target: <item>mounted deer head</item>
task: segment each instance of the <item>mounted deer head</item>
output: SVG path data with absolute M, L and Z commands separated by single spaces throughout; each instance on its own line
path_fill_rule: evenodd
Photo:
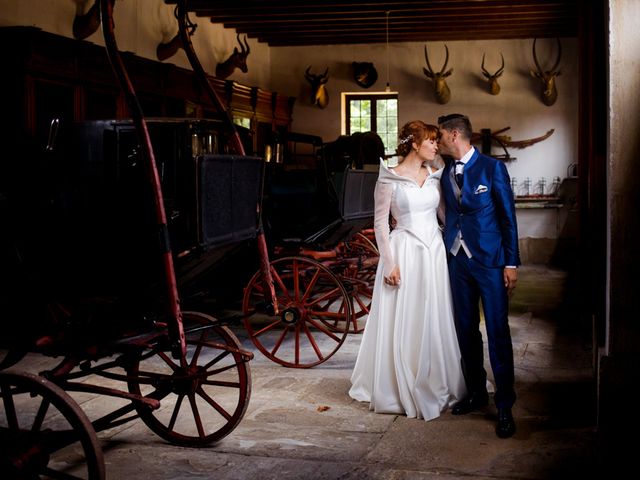
M 557 98 L 557 91 L 555 81 L 556 76 L 561 74 L 560 70 L 556 70 L 560 62 L 561 56 L 561 46 L 560 39 L 557 38 L 558 55 L 555 63 L 551 69 L 546 71 L 543 71 L 539 63 L 536 53 L 536 39 L 534 39 L 533 46 L 533 57 L 537 70 L 538 71 L 530 70 L 531 75 L 537 78 L 539 78 L 542 83 L 541 96 L 542 94 L 542 100 L 545 105 L 550 106 L 554 104 Z
M 231 75 L 237 67 L 244 73 L 248 72 L 248 68 L 246 63 L 247 57 L 250 53 L 250 49 L 248 44 L 246 34 L 244 37 L 244 46 L 240 40 L 239 34 L 237 34 L 237 40 L 241 50 L 236 47 L 231 55 L 225 62 L 217 64 L 216 69 L 216 77 L 224 79 Z
M 500 68 L 493 74 L 489 73 L 485 68 L 485 54 L 483 54 L 482 64 L 481 67 L 483 75 L 487 78 L 489 87 L 490 94 L 494 95 L 498 95 L 500 92 L 500 86 L 498 83 L 498 78 L 502 75 L 505 66 L 504 62 L 504 58 L 501 53 L 502 63 Z
M 445 104 L 449 102 L 451 93 L 445 79 L 452 73 L 453 69 L 450 69 L 445 72 L 448 63 L 449 55 L 448 48 L 445 43 L 446 55 L 444 64 L 442 68 L 439 72 L 434 72 L 430 64 L 426 44 L 425 47 L 425 58 L 428 68 L 423 68 L 423 71 L 426 76 L 434 82 L 434 91 L 437 102 L 441 104 Z
M 310 99 L 312 104 L 317 106 L 323 110 L 329 103 L 329 95 L 325 85 L 328 80 L 328 66 L 323 74 L 317 75 L 310 73 L 310 65 L 305 72 L 305 77 L 311 85 L 311 95 Z

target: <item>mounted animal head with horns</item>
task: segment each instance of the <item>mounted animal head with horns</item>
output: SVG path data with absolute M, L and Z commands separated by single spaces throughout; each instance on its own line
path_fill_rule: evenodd
M 485 65 L 485 54 L 483 54 L 482 65 L 481 64 L 482 74 L 488 79 L 489 90 L 490 94 L 494 95 L 498 95 L 500 92 L 500 86 L 498 83 L 498 78 L 502 75 L 505 66 L 504 62 L 504 58 L 501 53 L 502 63 L 500 68 L 496 72 L 492 74 L 486 70 Z
M 445 79 L 452 73 L 453 69 L 450 69 L 445 72 L 449 58 L 448 48 L 445 43 L 446 57 L 442 69 L 438 72 L 434 72 L 430 64 L 426 44 L 424 48 L 425 52 L 425 58 L 428 68 L 423 68 L 423 71 L 426 76 L 434 82 L 434 91 L 437 102 L 441 104 L 445 104 L 449 102 L 451 93 Z
M 328 66 L 323 74 L 319 75 L 310 73 L 310 65 L 305 72 L 305 77 L 311 85 L 311 95 L 310 100 L 313 105 L 316 105 L 323 110 L 329 103 L 329 95 L 325 85 L 328 80 Z
M 237 67 L 245 74 L 248 70 L 246 61 L 251 49 L 248 44 L 246 34 L 244 37 L 244 45 L 241 43 L 239 34 L 237 34 L 237 40 L 241 50 L 235 47 L 233 52 L 227 60 L 216 65 L 216 77 L 218 78 L 225 79 L 231 75 Z
M 554 104 L 557 98 L 557 91 L 555 81 L 556 76 L 561 74 L 560 70 L 557 69 L 561 59 L 561 46 L 560 39 L 556 38 L 558 50 L 557 58 L 553 67 L 549 70 L 543 71 L 537 58 L 536 51 L 536 43 L 537 39 L 534 39 L 533 46 L 533 57 L 537 70 L 538 71 L 530 70 L 531 75 L 540 79 L 542 86 L 541 92 L 542 100 L 545 105 L 550 106 Z

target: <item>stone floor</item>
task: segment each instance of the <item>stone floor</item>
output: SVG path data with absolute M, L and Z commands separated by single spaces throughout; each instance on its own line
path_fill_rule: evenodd
M 99 433 L 109 479 L 141 478 L 166 479 L 381 479 L 388 480 L 437 479 L 545 479 L 598 478 L 599 464 L 595 426 L 595 389 L 593 381 L 590 329 L 582 327 L 575 318 L 575 297 L 567 273 L 542 266 L 524 266 L 509 310 L 514 346 L 518 400 L 514 408 L 518 431 L 511 439 L 498 439 L 494 433 L 495 411 L 493 406 L 465 416 L 454 416 L 447 412 L 431 422 L 369 412 L 367 405 L 353 401 L 347 394 L 361 335 L 350 334 L 338 352 L 325 363 L 310 369 L 290 369 L 277 365 L 258 352 L 250 363 L 252 374 L 252 395 L 246 414 L 235 430 L 217 444 L 204 448 L 182 448 L 168 444 L 152 432 L 139 420 Z M 84 411 L 91 412 L 105 398 L 82 395 L 77 399 Z M 236 333 L 247 349 L 255 350 L 239 326 Z M 36 358 L 31 368 L 38 368 Z

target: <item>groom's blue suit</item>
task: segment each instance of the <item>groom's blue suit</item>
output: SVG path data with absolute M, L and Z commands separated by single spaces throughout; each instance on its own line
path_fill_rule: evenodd
M 494 400 L 498 408 L 511 408 L 515 400 L 513 354 L 508 319 L 508 297 L 502 272 L 505 266 L 516 266 L 520 265 L 515 207 L 508 172 L 503 163 L 476 150 L 464 167 L 464 183 L 461 191 L 457 188 L 453 173 L 454 162 L 450 162 L 445 166 L 441 179 L 441 188 L 446 207 L 444 235 L 445 246 L 450 253 L 460 232 L 470 254 L 470 259 L 461 246 L 456 255 L 449 253 L 449 266 L 457 332 L 461 350 L 463 370 L 469 394 L 486 394 L 486 372 L 483 365 L 483 343 L 479 329 L 480 319 L 479 304 L 481 299 L 484 313 L 490 359 L 496 385 Z

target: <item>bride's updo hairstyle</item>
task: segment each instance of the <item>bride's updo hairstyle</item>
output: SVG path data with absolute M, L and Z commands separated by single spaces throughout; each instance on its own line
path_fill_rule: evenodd
M 398 145 L 396 151 L 398 155 L 404 158 L 411 152 L 414 143 L 419 146 L 425 140 L 437 140 L 439 137 L 439 131 L 437 127 L 433 125 L 427 124 L 419 120 L 415 120 L 407 123 L 402 127 L 399 133 Z

